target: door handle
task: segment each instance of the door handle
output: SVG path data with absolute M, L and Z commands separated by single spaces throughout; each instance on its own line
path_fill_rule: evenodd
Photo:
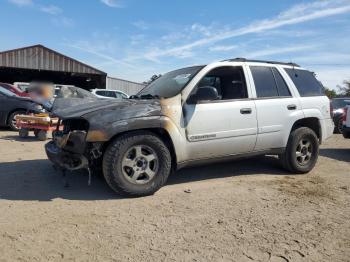
M 240 113 L 243 114 L 251 114 L 252 113 L 252 109 L 250 108 L 242 108 L 241 110 L 240 108 Z
M 296 110 L 297 108 L 298 107 L 294 104 L 289 105 L 287 106 L 288 110 Z

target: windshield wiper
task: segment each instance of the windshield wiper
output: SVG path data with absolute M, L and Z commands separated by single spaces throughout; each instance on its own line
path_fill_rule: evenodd
M 161 98 L 157 95 L 145 94 L 143 95 L 141 95 L 140 98 L 143 99 L 157 99 Z
M 130 96 L 130 99 L 157 99 L 161 98 L 157 95 L 145 94 L 141 94 L 143 95 L 134 95 Z

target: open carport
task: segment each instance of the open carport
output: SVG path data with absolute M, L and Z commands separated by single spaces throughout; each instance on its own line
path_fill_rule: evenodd
M 47 81 L 55 84 L 74 85 L 85 89 L 102 88 L 106 88 L 106 73 L 92 67 L 41 45 L 37 45 L 0 52 L 0 82 L 12 83 L 17 82 Z

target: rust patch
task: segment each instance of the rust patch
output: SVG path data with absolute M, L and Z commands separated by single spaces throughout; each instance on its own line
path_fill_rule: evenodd
M 88 142 L 101 142 L 108 141 L 108 136 L 104 131 L 100 130 L 90 130 L 87 135 L 86 140 Z

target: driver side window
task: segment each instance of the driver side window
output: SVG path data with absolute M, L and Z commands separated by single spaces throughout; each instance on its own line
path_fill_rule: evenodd
M 243 99 L 248 98 L 247 88 L 244 76 L 243 68 L 239 66 L 235 67 L 229 66 L 222 66 L 224 67 L 219 67 L 212 70 L 200 81 L 195 89 L 196 90 L 201 87 L 209 87 L 207 86 L 213 87 L 217 90 L 218 96 L 217 100 L 226 100 Z

